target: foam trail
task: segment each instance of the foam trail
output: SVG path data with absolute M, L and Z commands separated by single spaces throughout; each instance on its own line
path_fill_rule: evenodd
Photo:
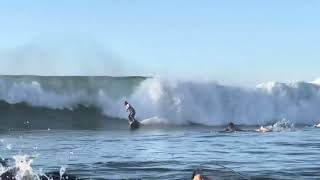
M 144 119 L 140 121 L 143 125 L 166 125 L 170 124 L 170 121 L 169 120 L 157 117 L 152 117 L 150 118 Z

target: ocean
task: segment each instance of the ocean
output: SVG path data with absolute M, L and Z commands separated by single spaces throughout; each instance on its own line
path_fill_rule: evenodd
M 4 174 L 14 169 L 15 179 L 39 179 L 51 172 L 58 174 L 60 179 L 66 179 L 66 175 L 80 179 L 191 179 L 194 170 L 213 179 L 320 179 L 320 164 L 318 160 L 320 153 L 320 129 L 313 127 L 320 119 L 320 86 L 319 82 L 294 82 L 290 83 L 272 82 L 261 84 L 254 87 L 244 87 L 228 86 L 213 82 L 204 81 L 198 82 L 146 77 L 99 77 L 71 76 L 67 77 L 23 76 L 0 76 L 0 157 L 3 158 L 0 172 L 2 179 L 6 179 Z M 142 124 L 140 129 L 134 131 L 128 130 L 127 114 L 123 105 L 125 99 L 135 107 L 137 113 L 136 117 Z M 225 132 L 224 128 L 232 121 L 244 131 Z M 269 127 L 273 132 L 263 133 L 254 131 L 261 126 Z

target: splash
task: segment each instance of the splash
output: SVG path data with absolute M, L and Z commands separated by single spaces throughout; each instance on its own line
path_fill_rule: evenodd
M 12 144 L 7 144 L 6 147 L 8 150 L 12 150 Z
M 295 129 L 294 123 L 291 122 L 291 121 L 284 119 L 282 120 L 277 122 L 272 125 L 266 126 L 262 126 L 258 129 L 255 131 L 264 132 L 283 132 L 294 131 Z
M 34 173 L 32 168 L 31 165 L 33 163 L 33 159 L 26 155 L 22 155 L 24 156 L 15 156 L 13 157 L 15 161 L 15 170 L 16 176 L 15 176 L 17 180 L 34 179 L 40 179 L 38 175 L 35 173 Z
M 0 177 L 3 178 L 13 178 L 17 180 L 36 180 L 41 178 L 33 171 L 31 165 L 33 161 L 28 155 L 18 155 L 13 157 L 14 161 L 14 165 L 11 167 L 6 164 L 1 165 L 0 170 Z
M 277 122 L 273 125 L 272 126 L 272 131 L 280 132 L 287 131 L 293 131 L 295 127 L 294 125 L 295 124 L 290 121 L 285 119 L 282 120 Z
M 42 169 L 40 169 L 37 173 L 32 167 L 33 159 L 29 157 L 31 156 L 25 155 L 17 155 L 12 157 L 14 161 L 11 166 L 9 165 L 7 160 L 2 160 L 0 164 L 0 179 L 5 179 L 26 180 L 58 180 L 77 179 L 76 177 L 70 176 L 66 174 L 66 167 L 62 165 L 59 171 L 60 172 L 54 172 L 44 173 Z
M 61 180 L 66 171 L 66 167 L 65 166 L 61 166 L 60 171 L 59 169 L 60 179 Z

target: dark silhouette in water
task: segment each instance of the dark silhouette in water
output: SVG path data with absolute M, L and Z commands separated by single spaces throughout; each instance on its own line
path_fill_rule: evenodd
M 192 176 L 191 180 L 211 180 L 211 179 L 203 175 L 200 174 L 202 173 L 198 170 L 195 170 L 192 175 Z
M 227 125 L 229 126 L 225 129 L 225 132 L 229 132 L 242 131 L 241 129 L 236 126 L 233 122 L 231 122 Z
M 46 173 L 46 176 L 41 176 L 40 179 L 42 180 L 80 180 L 74 176 L 66 174 L 62 175 L 60 179 L 60 172 L 56 171 L 54 172 L 52 172 Z M 49 179 L 48 178 L 49 176 Z
M 8 167 L 8 159 L 4 159 L 0 157 L 0 165 L 3 167 Z
M 129 123 L 129 127 L 131 130 L 135 130 L 139 128 L 140 126 L 140 122 L 136 120 L 133 121 Z
M 80 180 L 74 176 L 66 174 L 63 174 L 60 178 L 60 172 L 56 171 L 54 172 L 45 173 L 45 175 L 39 176 L 40 178 L 40 180 Z M 16 169 L 14 168 L 12 169 L 11 169 L 2 174 L 1 173 L 0 179 L 3 180 L 17 180 L 16 175 Z

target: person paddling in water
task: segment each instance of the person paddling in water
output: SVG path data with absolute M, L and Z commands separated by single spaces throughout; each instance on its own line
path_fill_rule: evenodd
M 129 115 L 128 118 L 130 124 L 132 122 L 135 121 L 135 116 L 134 118 L 135 114 L 135 109 L 126 101 L 125 100 L 124 104 L 126 108 L 126 111 L 129 112 Z

